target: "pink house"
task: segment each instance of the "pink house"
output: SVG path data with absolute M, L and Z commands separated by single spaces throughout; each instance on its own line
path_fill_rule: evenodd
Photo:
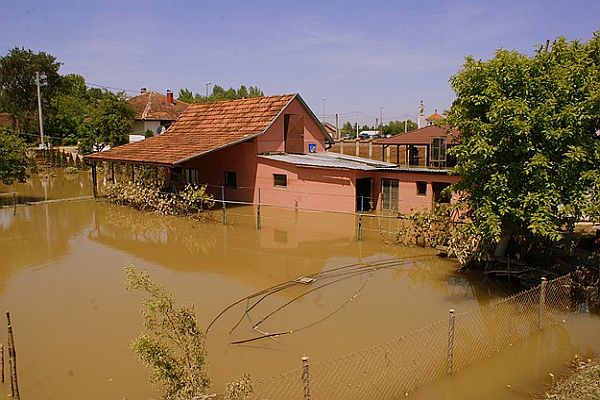
M 178 190 L 188 183 L 208 184 L 208 191 L 220 200 L 232 201 L 293 208 L 348 212 L 386 209 L 408 211 L 412 208 L 430 208 L 434 201 L 431 192 L 422 196 L 415 190 L 411 191 L 408 186 L 419 180 L 415 170 L 407 171 L 395 164 L 326 152 L 333 140 L 300 96 L 292 94 L 191 105 L 164 134 L 139 142 L 116 147 L 108 151 L 87 156 L 88 162 L 94 163 L 98 161 L 157 165 L 168 169 L 166 185 Z

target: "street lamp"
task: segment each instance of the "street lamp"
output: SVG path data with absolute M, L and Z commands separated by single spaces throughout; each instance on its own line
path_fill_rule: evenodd
M 208 98 L 208 89 L 209 85 L 213 84 L 211 83 L 213 82 L 207 81 L 205 85 L 205 97 Z
M 327 99 L 327 98 L 323 97 L 325 98 L 322 98 L 322 123 L 326 122 L 325 121 L 325 103 Z
M 381 106 L 380 109 L 380 136 L 382 135 L 383 131 L 383 106 Z

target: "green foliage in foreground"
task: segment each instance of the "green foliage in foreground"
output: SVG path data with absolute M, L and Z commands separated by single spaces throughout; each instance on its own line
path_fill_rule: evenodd
M 8 185 L 15 181 L 25 181 L 27 177 L 26 170 L 28 164 L 27 153 L 27 147 L 23 139 L 17 134 L 10 130 L 0 128 L 0 182 Z
M 140 335 L 132 344 L 132 348 L 152 371 L 153 381 L 162 385 L 165 391 L 165 399 L 190 399 L 205 394 L 210 384 L 210 380 L 206 371 L 206 353 L 204 345 L 204 334 L 197 324 L 193 307 L 175 307 L 173 300 L 164 290 L 161 286 L 153 282 L 146 273 L 137 270 L 132 266 L 124 266 L 129 289 L 140 290 L 150 297 L 143 299 L 145 326 L 149 333 Z
M 204 333 L 197 322 L 193 307 L 176 307 L 172 298 L 160 285 L 152 281 L 147 273 L 139 270 L 128 264 L 124 269 L 127 276 L 127 288 L 142 291 L 146 297 L 143 301 L 144 309 L 144 325 L 148 332 L 140 335 L 132 344 L 132 348 L 152 372 L 152 381 L 164 388 L 164 400 L 186 400 L 204 398 L 211 383 L 206 370 L 207 364 Z M 252 384 L 249 374 L 227 384 L 222 397 L 226 400 L 244 400 L 252 393 Z
M 520 240 L 526 252 L 542 241 L 556 242 L 562 239 L 565 231 L 572 231 L 575 222 L 585 217 L 599 217 L 600 210 L 600 31 L 588 43 L 569 42 L 562 38 L 557 39 L 548 51 L 541 49 L 532 57 L 513 51 L 499 50 L 491 60 L 484 61 L 467 58 L 461 71 L 450 79 L 456 98 L 448 114 L 447 124 L 461 131 L 461 143 L 448 151 L 457 158 L 456 172 L 461 176 L 461 181 L 452 188 L 463 195 L 460 204 L 469 211 L 475 232 L 491 242 L 497 242 L 503 237 L 512 236 Z

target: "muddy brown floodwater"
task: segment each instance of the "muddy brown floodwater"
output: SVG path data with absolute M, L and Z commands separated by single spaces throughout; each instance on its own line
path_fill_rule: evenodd
M 315 325 L 281 337 L 234 346 L 229 343 L 256 336 L 247 318 L 232 334 L 228 333 L 242 315 L 245 304 L 223 315 L 207 334 L 209 370 L 216 391 L 222 390 L 225 382 L 247 372 L 257 379 L 297 367 L 304 353 L 314 361 L 326 360 L 390 340 L 447 317 L 448 309 L 469 310 L 510 293 L 470 275 L 457 274 L 454 261 L 438 258 L 432 250 L 385 245 L 378 224 L 368 219 L 362 242 L 356 240 L 356 221 L 354 215 L 262 209 L 262 230 L 255 229 L 255 210 L 250 207 L 228 208 L 228 225 L 219 224 L 220 213 L 204 221 L 145 213 L 99 201 L 91 200 L 26 206 L 0 209 L 0 311 L 11 311 L 17 349 L 21 396 L 26 399 L 144 399 L 158 396 L 158 391 L 148 384 L 148 372 L 128 346 L 142 330 L 141 293 L 126 290 L 122 265 L 130 263 L 147 270 L 153 279 L 163 284 L 180 304 L 193 304 L 203 328 L 230 303 L 260 290 L 300 277 L 355 263 L 409 260 L 396 268 L 384 269 L 371 275 L 361 274 L 306 295 L 265 321 L 261 328 L 270 332 L 295 330 L 308 325 Z M 561 376 L 573 355 L 590 356 L 600 351 L 599 319 L 584 313 L 441 381 L 410 393 L 417 399 L 457 398 L 524 399 L 543 390 L 550 380 L 549 373 Z M 51 188 L 49 197 L 71 197 L 89 194 L 86 172 L 69 182 L 59 177 L 42 185 L 34 176 L 28 186 L 0 187 L 0 191 L 19 191 L 31 197 L 47 196 L 42 190 Z M 311 285 L 298 285 L 271 296 L 248 317 L 255 323 L 276 306 L 307 292 Z M 5 342 L 6 322 L 0 318 L 0 339 Z M 359 290 L 359 295 L 346 305 L 346 301 Z

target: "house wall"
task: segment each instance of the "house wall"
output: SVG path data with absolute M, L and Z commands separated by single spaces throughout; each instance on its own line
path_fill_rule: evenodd
M 306 155 L 309 151 L 309 144 L 313 143 L 317 145 L 316 152 L 321 152 L 325 150 L 326 142 L 319 125 L 314 120 L 306 110 L 298 99 L 294 99 L 283 111 L 268 129 L 261 135 L 257 139 L 257 153 L 284 152 L 285 148 L 284 141 L 284 114 L 295 114 L 304 116 L 304 152 Z
M 374 183 L 374 198 L 376 198 L 377 208 L 380 211 L 382 204 L 381 194 L 382 188 L 382 179 L 396 179 L 399 181 L 398 198 L 398 211 L 404 213 L 408 213 L 414 210 L 420 210 L 431 209 L 433 205 L 433 182 L 453 184 L 459 181 L 459 177 L 455 175 L 451 176 L 441 173 L 435 173 L 412 171 L 406 172 L 402 170 L 397 172 L 377 172 L 377 178 Z M 427 182 L 427 188 L 425 196 L 417 194 L 417 181 Z
M 213 195 L 217 199 L 221 199 L 221 186 L 225 186 L 225 171 L 231 171 L 236 173 L 237 183 L 237 189 L 229 188 L 225 188 L 225 196 L 226 200 L 247 202 L 253 202 L 255 197 L 255 187 L 257 168 L 256 139 L 250 141 L 241 143 L 206 155 L 181 165 L 184 168 L 196 169 L 198 172 L 198 183 L 209 185 L 208 192 Z
M 353 212 L 355 208 L 355 180 L 357 176 L 357 171 L 301 167 L 271 160 L 260 159 L 258 163 L 256 187 L 261 189 L 261 204 L 285 207 L 296 207 L 304 209 Z M 287 176 L 287 187 L 275 187 L 273 174 L 282 174 Z

